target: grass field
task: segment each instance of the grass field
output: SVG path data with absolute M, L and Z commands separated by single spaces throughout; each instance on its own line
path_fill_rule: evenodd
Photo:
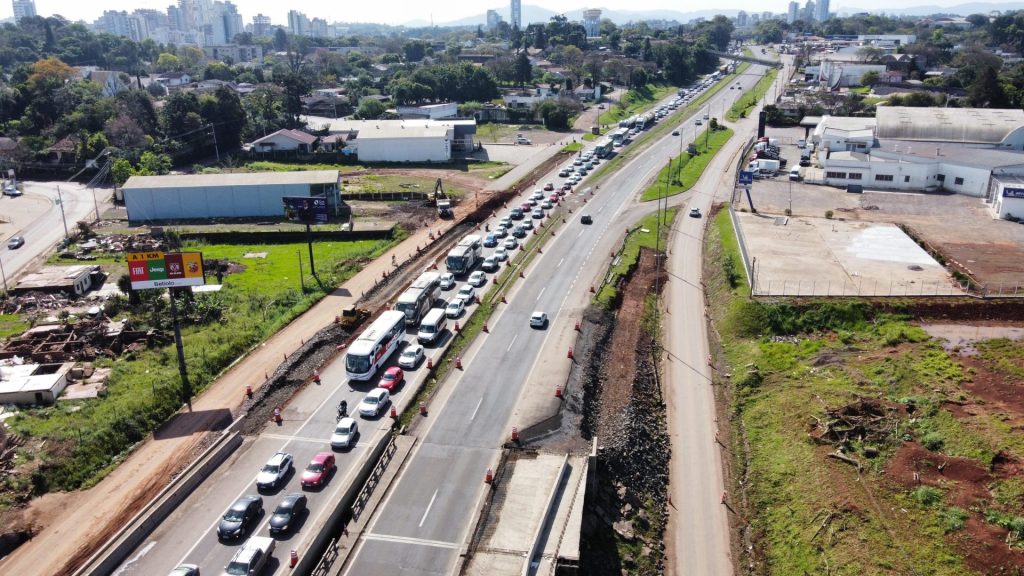
M 13 335 L 21 334 L 29 327 L 29 323 L 22 318 L 20 314 L 0 314 L 0 338 L 7 338 Z
M 727 120 L 734 122 L 745 115 L 762 99 L 774 80 L 778 75 L 778 69 L 773 68 L 768 70 L 767 74 L 758 81 L 753 88 L 744 93 L 732 106 L 725 116 Z
M 253 346 L 274 333 L 321 299 L 324 295 L 402 238 L 386 241 L 324 242 L 313 244 L 320 284 L 311 278 L 306 245 L 191 245 L 186 248 L 202 250 L 205 259 L 224 258 L 242 267 L 239 273 L 225 275 L 221 292 L 195 296 L 195 305 L 182 313 L 186 319 L 182 331 L 190 381 L 198 393 L 224 369 Z M 180 407 L 179 380 L 173 344 L 96 362 L 112 368 L 108 396 L 97 400 L 61 403 L 55 407 L 28 409 L 6 422 L 16 433 L 47 442 L 43 451 L 35 455 L 44 465 L 30 478 L 8 478 L 6 482 L 23 483 L 28 493 L 37 494 L 56 489 L 73 489 L 93 484 L 122 459 L 124 452 Z M 156 327 L 169 330 L 165 301 L 154 291 L 147 291 L 145 302 L 133 318 L 138 328 Z M 266 258 L 245 258 L 245 253 L 266 253 Z M 126 312 L 110 309 L 108 313 L 121 317 Z M 300 280 L 299 258 L 303 258 L 303 278 Z
M 677 208 L 670 208 L 661 214 L 662 219 L 660 229 L 657 223 L 659 214 L 653 213 L 645 217 L 629 235 L 626 239 L 623 247 L 609 271 L 605 282 L 599 289 L 595 298 L 596 303 L 606 307 L 615 297 L 617 293 L 616 285 L 619 278 L 627 273 L 630 267 L 638 262 L 641 247 L 655 249 L 656 242 L 661 250 L 665 250 L 666 240 L 677 213 Z M 660 230 L 660 240 L 656 234 Z
M 671 163 L 660 171 L 654 182 L 644 191 L 641 197 L 641 201 L 648 201 L 663 197 L 672 196 L 686 191 L 694 186 L 707 166 L 724 144 L 731 138 L 733 131 L 726 128 L 707 135 L 707 129 L 697 136 L 696 140 L 698 155 L 692 156 L 687 152 L 672 159 Z
M 728 212 L 717 214 L 705 240 L 705 280 L 712 319 L 721 344 L 720 367 L 730 377 L 717 381 L 729 390 L 730 440 L 735 475 L 745 474 L 745 485 L 729 487 L 744 494 L 757 557 L 767 574 L 921 574 L 938 575 L 1010 573 L 1003 564 L 988 565 L 1008 556 L 1005 532 L 1011 550 L 1019 550 L 1024 524 L 1024 485 L 1012 474 L 1003 477 L 994 467 L 996 453 L 1017 462 L 1024 453 L 1024 441 L 1002 421 L 1020 415 L 1005 407 L 986 410 L 987 403 L 964 386 L 973 380 L 979 386 L 983 373 L 1003 369 L 996 381 L 1024 379 L 1024 343 L 999 340 L 979 345 L 980 358 L 966 367 L 907 316 L 880 312 L 865 302 L 776 303 L 751 301 Z M 857 405 L 862 398 L 891 408 L 852 438 L 843 455 L 860 464 L 860 469 L 830 456 L 836 449 L 831 442 L 811 440 L 829 418 L 825 410 Z M 915 487 L 907 457 L 920 452 L 941 462 L 990 470 L 993 478 L 978 480 L 921 464 L 921 479 Z
M 621 104 L 611 104 L 606 112 L 601 114 L 598 121 L 600 125 L 617 126 L 620 121 L 643 111 L 653 103 L 659 101 L 675 91 L 676 87 L 663 85 L 648 84 L 641 89 L 634 89 L 627 92 L 621 99 Z

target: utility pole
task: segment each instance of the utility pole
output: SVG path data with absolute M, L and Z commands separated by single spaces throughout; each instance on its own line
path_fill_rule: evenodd
M 60 206 L 63 224 L 65 231 L 65 240 L 68 240 L 69 235 L 64 208 L 62 197 L 60 190 L 59 185 L 57 186 L 58 200 L 58 205 Z
M 219 154 L 219 147 L 217 142 L 216 131 L 214 126 L 211 122 L 208 126 L 210 127 L 212 132 L 214 141 L 215 149 L 216 160 L 219 164 L 220 161 Z
M 191 402 L 192 390 L 188 377 L 179 322 L 178 317 L 176 304 L 172 287 L 168 288 L 176 348 L 179 371 L 182 385 L 181 392 L 188 406 L 189 412 L 192 412 L 192 404 Z

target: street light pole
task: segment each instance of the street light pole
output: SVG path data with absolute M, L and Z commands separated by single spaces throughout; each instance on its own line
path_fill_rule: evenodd
M 2 276 L 4 289 L 4 293 L 6 294 L 8 290 L 7 285 L 6 277 L 2 264 L 2 260 L 0 260 L 0 276 Z
M 58 199 L 58 203 L 60 207 L 62 216 L 63 224 L 65 231 L 65 239 L 69 238 L 69 234 L 67 225 L 66 218 L 61 192 L 59 186 L 57 186 Z

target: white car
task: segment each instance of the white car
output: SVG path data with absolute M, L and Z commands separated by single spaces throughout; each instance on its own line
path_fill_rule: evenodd
M 292 454 L 285 452 L 277 452 L 264 466 L 258 474 L 256 480 L 258 490 L 270 490 L 275 488 L 286 478 L 292 467 L 293 459 Z
M 456 298 L 466 303 L 471 302 L 475 299 L 476 293 L 474 286 L 470 284 L 463 284 L 460 288 L 456 296 Z
M 455 284 L 455 279 L 454 274 L 450 273 L 443 273 L 440 278 L 440 285 L 443 290 L 448 290 L 453 288 Z
M 482 271 L 475 271 L 468 277 L 468 283 L 475 287 L 480 287 L 486 285 L 487 279 L 486 274 Z M 461 295 L 461 289 L 460 292 Z
M 543 208 L 537 208 L 533 210 L 532 214 L 532 218 L 535 219 L 543 219 L 545 215 Z
M 448 318 L 457 318 L 461 316 L 465 308 L 465 304 L 463 300 L 455 298 L 448 303 L 445 309 L 445 313 Z
M 350 417 L 345 417 L 338 422 L 330 441 L 332 448 L 337 449 L 346 448 L 351 448 L 358 434 L 358 426 L 356 420 Z
M 366 417 L 376 417 L 385 409 L 390 402 L 390 396 L 388 390 L 381 388 L 375 388 L 367 394 L 358 406 L 358 411 L 361 416 Z
M 493 255 L 486 257 L 481 265 L 482 269 L 487 272 L 496 272 L 499 268 L 500 264 L 500 260 Z
M 499 261 L 506 261 L 508 258 L 508 250 L 503 247 L 498 247 L 493 253 L 493 257 Z
M 506 239 L 502 247 L 509 251 L 518 248 L 518 242 L 515 237 L 511 237 Z
M 552 209 L 553 205 L 552 204 L 549 200 L 543 200 L 545 201 L 541 202 L 540 207 L 543 209 L 548 210 Z
M 541 311 L 535 311 L 531 314 L 530 321 L 530 326 L 533 328 L 545 328 L 548 322 L 548 318 L 545 312 Z
M 398 364 L 401 368 L 411 370 L 416 368 L 424 356 L 424 350 L 423 346 L 417 343 L 411 343 L 406 346 L 399 357 Z

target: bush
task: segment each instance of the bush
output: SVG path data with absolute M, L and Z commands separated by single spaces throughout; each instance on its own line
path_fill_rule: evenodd
M 736 270 L 735 262 L 731 254 L 728 254 L 723 263 L 723 267 L 726 278 L 731 288 L 736 288 L 739 281 L 739 276 Z
M 931 451 L 936 451 L 941 450 L 944 444 L 944 439 L 940 434 L 933 432 L 925 435 L 922 441 L 922 445 L 927 449 Z
M 939 515 L 940 521 L 946 533 L 960 530 L 964 527 L 965 523 L 969 516 L 965 510 L 957 507 L 951 507 L 942 511 Z
M 941 502 L 943 493 L 939 489 L 928 486 L 920 486 L 912 492 L 912 498 L 919 503 L 925 506 L 931 506 Z
M 834 212 L 831 210 L 827 210 L 825 213 L 825 218 L 828 219 L 832 219 L 834 215 Z

